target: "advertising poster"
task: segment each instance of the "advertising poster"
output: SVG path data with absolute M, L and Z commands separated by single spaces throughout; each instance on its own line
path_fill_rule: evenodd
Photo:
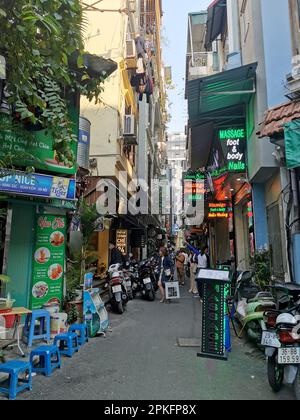
M 116 235 L 116 246 L 121 252 L 124 256 L 126 256 L 128 252 L 128 231 L 126 230 L 117 230 Z
M 66 218 L 61 216 L 49 215 L 40 215 L 37 217 L 36 232 L 36 236 L 33 259 L 33 276 L 31 294 L 31 309 L 41 309 L 46 303 L 55 303 L 62 304 L 64 275 L 65 267 L 65 254 L 66 232 Z
M 16 174 L 10 174 L 0 179 L 0 191 L 21 195 L 27 195 L 37 197 L 42 197 L 65 200 L 75 200 L 76 188 L 76 183 L 75 179 L 71 179 L 37 174 L 31 174 L 20 173 Z

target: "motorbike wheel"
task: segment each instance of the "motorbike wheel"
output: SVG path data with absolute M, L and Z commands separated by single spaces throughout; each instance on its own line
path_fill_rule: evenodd
M 251 321 L 247 326 L 247 330 L 246 328 L 248 338 L 250 341 L 258 345 L 261 343 L 262 337 L 262 329 L 259 323 L 254 321 Z
M 280 392 L 282 388 L 284 377 L 284 368 L 276 363 L 276 356 L 274 356 L 268 358 L 268 377 L 269 383 L 273 391 L 276 393 Z M 300 390 L 300 377 L 299 379 L 299 392 Z M 300 397 L 300 392 L 299 395 Z
M 294 390 L 296 398 L 296 400 L 300 400 L 300 369 L 298 369 L 298 371 L 296 379 L 294 385 Z
M 149 295 L 149 301 L 153 302 L 154 300 L 155 302 L 155 295 L 154 291 L 150 291 L 148 297 Z
M 123 303 L 121 302 L 119 302 L 117 306 L 117 310 L 118 314 L 122 315 L 124 312 Z

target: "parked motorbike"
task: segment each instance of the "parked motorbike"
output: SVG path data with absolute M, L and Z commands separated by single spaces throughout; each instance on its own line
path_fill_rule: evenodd
M 124 267 L 123 270 L 124 282 L 125 282 L 128 298 L 129 300 L 133 300 L 134 298 L 131 276 L 130 271 L 130 264 L 131 263 L 127 262 Z
M 285 291 L 289 298 L 289 302 L 295 305 L 286 310 L 277 311 L 267 311 L 265 314 L 265 321 L 267 329 L 263 334 L 262 341 L 262 345 L 265 346 L 265 350 L 268 362 L 268 377 L 269 383 L 273 391 L 277 393 L 281 390 L 284 382 L 293 386 L 297 400 L 300 400 L 300 298 L 300 286 L 293 284 L 284 284 L 275 286 L 277 290 Z
M 135 298 L 140 291 L 139 269 L 139 265 L 136 263 L 132 264 L 131 264 L 129 269 L 129 273 L 132 285 L 132 289 L 133 297 Z
M 154 301 L 156 297 L 153 282 L 153 276 L 150 262 L 148 261 L 143 261 L 140 266 L 139 271 L 140 289 L 142 297 L 142 298 L 146 299 L 150 301 Z
M 125 309 L 129 299 L 128 300 L 127 288 L 124 279 L 123 274 L 120 269 L 120 265 L 118 264 L 110 267 L 108 273 L 109 277 L 109 281 L 108 286 L 111 306 L 113 310 L 119 314 L 123 314 L 124 310 Z
M 237 278 L 235 295 L 236 305 L 236 317 L 242 326 L 242 331 L 245 331 L 249 339 L 259 345 L 261 344 L 263 332 L 266 328 L 264 317 L 265 312 L 269 310 L 276 310 L 276 304 L 275 299 L 271 292 L 262 292 L 254 280 L 254 273 L 247 271 L 240 274 L 241 275 Z

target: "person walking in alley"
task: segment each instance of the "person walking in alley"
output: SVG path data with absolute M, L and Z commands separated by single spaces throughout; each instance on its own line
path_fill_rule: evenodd
M 207 255 L 208 255 L 208 248 L 206 245 L 201 251 L 201 252 L 198 257 L 198 264 L 197 269 L 207 269 L 208 267 L 208 263 L 209 263 Z M 198 289 L 199 297 L 200 295 L 200 300 L 202 300 L 202 284 L 201 280 L 196 279 Z
M 165 295 L 166 297 L 165 290 L 165 284 L 169 279 L 172 276 L 174 267 L 173 266 L 171 258 L 169 256 L 167 248 L 161 248 L 160 251 L 160 272 L 159 283 L 158 283 L 161 295 L 161 299 L 160 303 L 162 303 L 166 302 Z
M 182 249 L 177 253 L 176 258 L 176 265 L 178 281 L 180 286 L 184 286 L 185 282 L 185 263 L 186 259 Z
M 110 253 L 110 266 L 112 265 L 119 264 L 123 264 L 123 256 L 121 252 L 117 248 L 114 243 L 111 242 L 109 245 Z
M 192 252 L 191 253 L 189 258 L 190 262 L 190 288 L 189 293 L 193 293 L 194 295 L 198 295 L 198 292 L 195 277 L 196 279 L 197 265 L 197 255 Z

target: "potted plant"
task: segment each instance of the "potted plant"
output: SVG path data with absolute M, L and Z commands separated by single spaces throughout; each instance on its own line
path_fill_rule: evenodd
M 269 287 L 272 283 L 271 262 L 271 252 L 267 249 L 261 249 L 256 251 L 251 261 L 251 268 L 255 273 L 256 280 L 261 289 L 265 290 L 268 285 Z

